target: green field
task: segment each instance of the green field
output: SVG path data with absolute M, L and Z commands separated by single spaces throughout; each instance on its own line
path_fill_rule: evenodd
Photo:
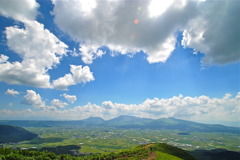
M 225 149 L 233 151 L 240 151 L 240 139 L 239 135 L 230 133 L 202 132 L 189 132 L 189 135 L 179 135 L 180 131 L 174 130 L 151 130 L 129 129 L 117 129 L 113 128 L 93 127 L 77 127 L 24 127 L 29 131 L 30 131 L 39 135 L 39 138 L 36 138 L 30 141 L 24 141 L 19 143 L 5 144 L 3 145 L 10 147 L 35 148 L 39 149 L 43 147 L 54 147 L 68 145 L 76 145 L 81 146 L 80 152 L 85 153 L 99 153 L 119 151 L 119 150 L 132 148 L 142 144 L 163 142 L 183 149 L 190 150 L 202 149 L 206 150 L 218 148 Z

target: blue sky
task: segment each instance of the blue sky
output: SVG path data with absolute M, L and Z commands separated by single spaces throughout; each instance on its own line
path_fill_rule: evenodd
M 167 3 L 156 1 L 127 1 L 123 0 L 109 1 L 89 1 L 75 0 L 71 1 L 53 0 L 23 0 L 18 5 L 18 1 L 0 1 L 1 40 L 0 47 L 0 98 L 0 119 L 82 119 L 91 116 L 97 116 L 107 119 L 116 117 L 123 114 L 151 118 L 173 117 L 201 122 L 212 123 L 233 124 L 239 121 L 240 79 L 240 35 L 240 23 L 236 20 L 239 13 L 238 0 L 223 1 L 201 0 L 190 1 L 186 0 L 174 0 Z M 217 19 L 216 15 L 223 15 Z

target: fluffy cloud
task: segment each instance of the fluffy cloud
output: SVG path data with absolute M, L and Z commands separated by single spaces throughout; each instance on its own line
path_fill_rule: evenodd
M 63 31 L 67 33 L 77 41 L 82 43 L 90 44 L 95 47 L 79 48 L 82 54 L 82 58 L 85 63 L 91 63 L 95 58 L 99 57 L 96 50 L 102 46 L 108 46 L 113 52 L 118 52 L 125 54 L 130 52 L 133 54 L 141 50 L 147 54 L 147 60 L 151 63 L 164 62 L 168 59 L 175 47 L 176 35 L 176 31 L 184 31 L 182 44 L 186 47 L 190 47 L 205 54 L 203 61 L 206 64 L 223 64 L 240 60 L 239 53 L 240 48 L 238 44 L 240 28 L 238 18 L 240 7 L 238 0 L 221 1 L 201 0 L 190 0 L 160 1 L 154 0 L 150 1 L 142 0 L 137 1 L 119 0 L 100 1 L 94 0 L 84 1 L 86 0 L 74 0 L 70 1 L 58 0 L 52 0 L 54 7 L 55 22 Z
M 9 17 L 19 21 L 34 20 L 38 13 L 37 10 L 39 6 L 39 4 L 34 0 L 20 0 L 22 1 L 16 0 L 1 0 L 0 3 L 0 14 L 6 17 Z
M 0 14 L 6 17 L 12 18 L 19 21 L 23 22 L 24 26 L 23 28 L 16 26 L 6 27 L 6 31 L 5 31 L 7 42 L 8 47 L 12 50 L 19 55 L 22 60 L 13 62 L 8 61 L 9 57 L 5 55 L 1 54 L 0 57 L 0 80 L 10 84 L 18 84 L 31 86 L 43 88 L 52 88 L 55 86 L 59 89 L 60 84 L 56 85 L 57 81 L 59 83 L 63 82 L 60 80 L 55 80 L 54 86 L 50 81 L 50 75 L 48 74 L 48 70 L 52 69 L 58 64 L 62 58 L 66 54 L 68 46 L 57 38 L 57 37 L 48 30 L 44 28 L 44 25 L 34 20 L 37 14 L 37 10 L 39 6 L 35 0 L 23 0 L 20 2 L 17 0 L 11 0 L 7 1 L 0 1 Z M 72 78 L 73 82 L 62 88 L 66 89 L 69 85 L 74 85 L 80 82 L 89 82 L 86 79 L 88 75 L 79 75 L 78 68 L 73 70 L 72 74 L 74 74 Z M 90 69 L 84 67 L 83 72 Z M 93 80 L 93 75 L 90 79 Z
M 66 89 L 69 85 L 74 85 L 81 82 L 84 83 L 94 80 L 92 73 L 90 71 L 89 67 L 84 67 L 71 65 L 71 74 L 67 74 L 66 76 L 56 80 L 51 84 L 50 80 L 50 76 L 47 71 L 54 68 L 53 67 L 60 63 L 61 58 L 66 54 L 68 46 L 59 40 L 56 36 L 49 32 L 49 30 L 45 29 L 43 25 L 35 21 L 28 21 L 25 25 L 25 29 L 18 28 L 17 26 L 11 27 L 6 27 L 6 33 L 7 43 L 10 49 L 14 51 L 22 58 L 22 62 L 9 62 L 7 56 L 1 55 L 0 62 L 0 80 L 6 82 L 10 84 L 20 84 L 37 87 L 44 88 L 51 88 L 55 87 L 58 89 Z
M 95 59 L 102 56 L 102 55 L 106 53 L 104 52 L 101 50 L 100 50 L 99 46 L 95 45 L 87 44 L 81 44 L 79 51 L 80 51 L 80 55 L 82 56 L 82 61 L 87 64 L 91 64 L 93 61 Z
M 184 95 L 175 96 L 171 98 L 165 99 L 153 98 L 155 99 L 146 99 L 143 103 L 139 104 L 126 104 L 116 103 L 109 101 L 105 101 L 100 105 L 93 104 L 89 103 L 87 105 L 75 107 L 76 108 L 71 109 L 71 112 L 75 112 L 75 114 L 79 114 L 80 117 L 95 116 L 100 116 L 107 119 L 115 117 L 121 115 L 132 115 L 140 117 L 153 118 L 160 118 L 173 117 L 191 120 L 209 122 L 218 122 L 222 121 L 229 122 L 237 120 L 239 116 L 240 112 L 240 107 L 239 103 L 240 99 L 240 91 L 234 98 L 231 94 L 227 94 L 222 98 L 211 98 L 204 95 L 196 97 L 182 96 Z M 64 112 L 70 112 L 70 110 L 66 111 Z
M 81 65 L 78 66 L 74 65 L 70 65 L 70 69 L 71 73 L 67 74 L 64 76 L 58 79 L 53 81 L 53 87 L 58 89 L 65 90 L 70 86 L 74 85 L 78 83 L 84 83 L 89 82 L 94 80 L 94 78 L 92 72 L 90 72 L 90 68 L 87 66 L 82 67 Z
M 44 101 L 42 100 L 41 96 L 34 91 L 32 90 L 27 90 L 27 92 L 25 96 L 24 95 L 24 99 L 22 103 L 28 105 L 35 107 L 37 109 L 44 109 L 48 106 L 46 106 Z
M 31 90 L 27 90 L 27 92 L 25 96 L 24 97 L 24 101 L 23 99 L 22 104 L 28 105 L 35 108 L 36 110 L 36 112 L 40 112 L 44 113 L 45 112 L 56 111 L 57 109 L 57 107 L 62 108 L 68 104 L 64 103 L 57 99 L 55 99 L 51 101 L 51 105 L 47 105 L 45 101 L 44 101 L 40 95 L 41 94 L 37 94 L 35 91 Z
M 62 96 L 68 101 L 73 104 L 77 99 L 78 98 L 74 95 L 69 95 L 65 93 L 60 96 Z
M 236 62 L 240 60 L 240 44 L 239 46 L 240 38 L 240 23 L 238 19 L 238 15 L 240 14 L 240 4 L 238 0 L 218 1 L 213 1 L 207 0 L 207 1 L 199 5 L 199 14 L 193 19 L 189 21 L 183 33 L 183 37 L 182 44 L 186 47 L 194 48 L 196 52 L 197 50 L 205 54 L 203 61 L 204 64 L 224 64 L 230 62 Z
M 6 95 L 10 95 L 14 96 L 19 95 L 19 92 L 14 90 L 15 89 L 8 89 L 5 93 Z
M 156 98 L 152 99 L 146 99 L 143 103 L 139 104 L 126 104 L 116 103 L 109 101 L 105 101 L 100 105 L 89 103 L 85 105 L 81 106 L 77 106 L 69 109 L 62 109 L 67 104 L 65 104 L 59 100 L 55 99 L 51 102 L 52 106 L 47 106 L 40 96 L 40 95 L 31 90 L 28 90 L 24 98 L 25 100 L 25 104 L 31 105 L 40 110 L 33 110 L 32 116 L 33 115 L 37 114 L 38 116 L 47 117 L 55 119 L 67 119 L 72 120 L 83 119 L 92 116 L 96 117 L 101 117 L 105 119 L 108 119 L 116 117 L 120 115 L 131 115 L 140 117 L 151 118 L 163 118 L 172 117 L 201 122 L 214 123 L 230 122 L 234 122 L 238 120 L 240 112 L 240 92 L 235 96 L 227 94 L 221 98 L 211 98 L 204 95 L 196 97 L 182 96 L 184 95 L 175 96 L 171 98 L 163 99 Z M 7 111 L 10 115 L 11 111 Z M 60 110 L 56 108 L 61 108 Z
M 43 25 L 35 21 L 28 21 L 25 25 L 25 29 L 18 28 L 17 26 L 9 27 L 6 28 L 6 32 L 7 44 L 11 50 L 15 51 L 22 59 L 21 63 L 17 61 L 13 62 L 6 61 L 6 57 L 4 62 L 0 64 L 0 80 L 12 84 L 20 84 L 27 85 L 44 88 L 51 88 L 51 85 L 49 81 L 51 77 L 47 73 L 47 71 L 60 62 L 61 56 L 65 55 L 67 46 L 62 42 L 55 36 L 46 29 L 45 30 Z
M 64 108 L 66 108 L 64 107 L 68 105 L 68 104 L 59 100 L 60 99 L 54 99 L 51 101 L 51 105 L 55 107 Z

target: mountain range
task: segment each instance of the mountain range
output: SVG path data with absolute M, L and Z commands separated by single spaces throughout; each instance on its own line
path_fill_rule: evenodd
M 157 129 L 155 130 L 161 129 L 178 130 L 188 132 L 224 132 L 235 133 L 239 134 L 240 132 L 240 127 L 232 127 L 216 124 L 206 124 L 200 123 L 184 120 L 173 118 L 150 119 L 146 118 L 142 118 L 131 116 L 123 115 L 109 120 L 105 120 L 99 117 L 90 117 L 86 119 L 82 120 L 68 121 L 50 121 L 16 120 L 4 120 L 0 121 L 0 124 L 11 125 L 23 127 L 40 127 L 63 126 L 84 126 L 91 127 L 89 126 L 106 127 L 123 128 L 128 129 L 132 128 L 133 129 Z

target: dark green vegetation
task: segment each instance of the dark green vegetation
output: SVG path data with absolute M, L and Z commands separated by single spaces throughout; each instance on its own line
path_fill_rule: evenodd
M 92 117 L 84 120 L 74 121 L 0 121 L 0 124 L 15 125 L 15 126 L 26 127 L 41 127 L 74 126 L 93 126 L 110 127 L 128 129 L 151 129 L 156 130 L 161 129 L 176 130 L 180 130 L 186 132 L 224 132 L 235 133 L 239 134 L 240 132 L 240 128 L 236 127 L 229 127 L 221 125 L 204 124 L 183 120 L 172 118 L 165 118 L 159 119 L 153 120 L 155 119 L 140 118 L 132 116 L 119 116 L 119 117 L 106 121 L 98 117 Z
M 191 151 L 190 153 L 195 157 L 200 160 L 239 160 L 240 158 L 240 152 L 235 152 L 222 149 L 214 149 L 212 150 L 199 150 Z
M 20 127 L 5 125 L 0 125 L 0 143 L 1 143 L 18 142 L 26 140 L 30 140 L 38 136 L 36 135 L 38 134 L 32 133 Z
M 59 146 L 52 148 L 54 147 L 44 147 L 40 149 L 39 150 L 39 151 L 52 152 L 59 155 L 59 154 L 63 154 L 76 155 L 78 154 L 78 151 L 81 147 L 74 145 L 68 145 L 66 146 Z
M 51 152 L 30 151 L 26 150 L 14 150 L 6 148 L 1 148 L 0 151 L 0 159 L 5 160 L 13 159 L 14 160 L 52 160 L 50 159 L 59 160 L 84 160 L 82 159 L 91 160 L 114 160 L 112 159 L 121 160 L 135 160 L 147 159 L 168 160 L 196 160 L 194 157 L 185 151 L 181 149 L 165 144 L 161 143 L 160 143 L 156 144 L 152 144 L 142 145 L 134 148 L 121 151 L 117 152 L 101 154 L 94 154 L 85 156 L 81 156 L 61 155 L 57 155 Z

